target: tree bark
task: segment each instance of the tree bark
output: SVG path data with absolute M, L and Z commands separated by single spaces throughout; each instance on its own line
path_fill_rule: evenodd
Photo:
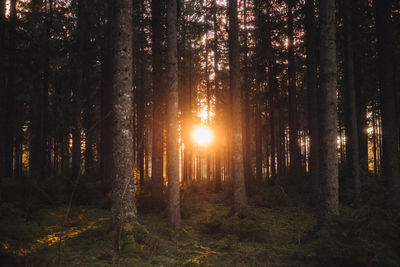
M 113 7 L 112 0 L 107 0 L 106 7 L 106 11 L 107 21 L 103 46 L 102 65 L 102 73 L 101 96 L 101 115 L 100 160 L 100 169 L 103 182 L 106 186 L 106 190 L 111 190 L 111 158 L 111 118 L 113 117 L 112 112 L 112 82 L 111 84 L 112 74 L 111 62 L 112 58 L 112 29 Z
M 231 104 L 232 146 L 232 175 L 234 191 L 234 201 L 233 210 L 235 214 L 241 214 L 245 212 L 247 208 L 246 193 L 244 174 L 243 156 L 242 117 L 242 96 L 240 86 L 240 50 L 238 38 L 239 28 L 238 23 L 237 0 L 229 0 L 228 8 L 229 26 L 229 56 L 230 78 Z
M 301 168 L 300 151 L 298 141 L 298 132 L 297 109 L 297 104 L 296 81 L 296 67 L 294 47 L 294 41 L 293 18 L 293 12 L 294 0 L 287 0 L 288 12 L 288 70 L 289 92 L 289 141 L 290 163 L 290 173 L 292 181 L 297 181 L 301 172 Z
M 137 216 L 134 191 L 133 171 L 134 165 L 133 142 L 133 123 L 132 112 L 133 108 L 132 73 L 132 0 L 116 0 L 114 3 L 114 16 L 112 21 L 113 27 L 112 91 L 114 102 L 112 106 L 114 115 L 112 121 L 112 206 L 111 210 L 112 220 L 112 228 L 118 235 L 129 228 Z
M 162 27 L 161 20 L 161 0 L 153 0 L 151 4 L 152 12 L 152 52 L 153 70 L 152 74 L 153 84 L 153 121 L 152 144 L 152 172 L 151 194 L 154 205 L 158 206 L 161 205 L 163 188 L 163 129 L 162 114 L 163 110 L 162 106 L 163 102 L 162 100 L 163 92 L 161 80 L 162 80 L 162 53 L 161 46 L 162 36 L 161 31 Z
M 5 7 L 5 1 L 1 1 L 0 4 L 0 129 L 6 129 L 6 95 L 7 95 L 6 91 L 5 74 L 6 68 L 5 64 L 6 60 L 5 47 L 5 34 L 6 30 Z M 7 177 L 6 172 L 6 148 L 7 144 L 6 135 L 6 131 L 2 130 L 0 132 L 0 179 L 6 177 Z
M 310 141 L 309 170 L 312 186 L 314 204 L 317 204 L 319 181 L 319 166 L 320 162 L 319 155 L 319 146 L 320 142 L 319 137 L 318 104 L 317 72 L 317 49 L 315 41 L 316 41 L 316 25 L 314 0 L 306 0 L 305 11 L 306 49 L 307 59 L 306 57 L 307 72 L 307 83 L 308 105 L 308 121 Z
M 359 148 L 359 144 L 357 124 L 356 95 L 354 76 L 354 61 L 353 46 L 351 8 L 350 0 L 345 0 L 345 19 L 344 23 L 345 29 L 345 76 L 347 113 L 348 123 L 346 131 L 347 131 L 346 154 L 348 155 L 347 159 L 353 181 L 354 197 L 354 203 L 360 203 L 360 169 Z
M 383 168 L 383 175 L 386 179 L 390 187 L 393 191 L 395 199 L 398 202 L 400 195 L 399 149 L 399 138 L 397 121 L 396 102 L 396 96 L 394 83 L 393 46 L 393 27 L 391 19 L 391 10 L 393 1 L 389 0 L 380 0 L 375 2 L 376 22 L 376 30 L 377 36 L 379 80 L 382 117 L 382 130 Z
M 214 41 L 213 45 L 214 55 L 214 74 L 215 72 L 214 81 L 214 90 L 216 101 L 216 123 L 218 126 L 221 121 L 223 109 L 222 105 L 220 88 L 219 87 L 219 73 L 218 64 L 219 60 L 218 41 L 218 31 L 217 16 L 218 10 L 217 1 L 213 0 L 213 19 Z M 215 192 L 222 190 L 221 177 L 221 170 L 222 148 L 222 143 L 215 139 Z M 216 129 L 219 137 L 222 130 L 222 127 L 217 126 Z
M 16 121 L 15 94 L 15 71 L 16 49 L 16 0 L 10 0 L 10 10 L 8 30 L 8 54 L 7 79 L 6 98 L 5 108 L 6 106 L 5 121 L 5 140 L 5 173 L 6 177 L 13 177 L 13 154 L 14 136 L 16 128 Z
M 168 119 L 167 134 L 167 166 L 168 188 L 169 201 L 168 208 L 168 212 L 169 222 L 177 229 L 179 229 L 181 225 L 180 204 L 179 168 L 179 141 L 178 130 L 179 124 L 178 111 L 178 75 L 177 52 L 177 0 L 168 0 L 167 5 L 168 35 L 168 96 L 167 115 Z
M 319 210 L 321 223 L 325 224 L 334 216 L 339 214 L 338 183 L 337 135 L 337 87 L 336 38 L 336 27 L 335 0 L 326 0 L 320 2 L 320 49 L 320 67 L 321 91 L 320 108 L 321 112 L 320 131 L 320 160 L 321 158 L 320 173 L 321 191 L 323 200 L 322 206 Z

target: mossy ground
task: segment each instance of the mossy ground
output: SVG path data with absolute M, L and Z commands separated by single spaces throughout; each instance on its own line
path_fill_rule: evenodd
M 165 212 L 139 213 L 139 219 L 130 236 L 123 238 L 121 250 L 121 266 L 289 266 L 308 265 L 313 256 L 303 245 L 303 236 L 314 226 L 315 222 L 312 211 L 300 205 L 282 206 L 268 208 L 251 205 L 245 217 L 226 217 L 230 208 L 230 201 L 226 193 L 206 193 L 193 192 L 185 194 L 182 205 L 182 229 L 178 232 L 172 230 L 168 225 Z M 109 230 L 109 214 L 107 210 L 86 206 L 73 206 L 67 221 L 64 222 L 66 207 L 41 209 L 35 217 L 38 230 L 35 240 L 13 250 L 18 255 L 17 262 L 21 264 L 75 266 L 106 266 L 111 264 L 113 255 Z

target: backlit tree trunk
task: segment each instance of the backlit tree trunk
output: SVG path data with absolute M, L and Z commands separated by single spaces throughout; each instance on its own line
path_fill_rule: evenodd
M 243 158 L 242 121 L 242 97 L 240 85 L 240 49 L 238 39 L 239 28 L 238 27 L 238 23 L 237 0 L 229 0 L 228 8 L 229 26 L 229 56 L 230 78 L 231 104 L 232 146 L 232 175 L 234 191 L 234 201 L 233 210 L 235 214 L 240 214 L 246 212 L 246 191 L 245 187 Z
M 290 171 L 291 179 L 295 179 L 296 183 L 301 171 L 300 151 L 298 143 L 298 132 L 297 109 L 296 76 L 296 68 L 294 46 L 293 12 L 294 0 L 287 0 L 288 10 L 288 68 L 289 90 L 289 136 L 290 166 Z
M 348 126 L 346 130 L 347 132 L 346 152 L 348 156 L 347 159 L 350 169 L 353 181 L 354 197 L 355 202 L 358 203 L 360 199 L 360 171 L 359 148 L 356 107 L 356 95 L 354 79 L 354 62 L 352 30 L 351 5 L 350 0 L 345 0 L 345 74 L 346 96 Z
M 177 0 L 168 0 L 167 4 L 168 36 L 168 96 L 167 115 L 168 119 L 167 134 L 167 166 L 168 188 L 169 201 L 168 208 L 168 213 L 169 221 L 176 229 L 180 228 L 181 223 L 180 206 L 179 166 L 179 141 L 178 130 L 179 124 L 178 111 L 178 75 L 177 52 Z
M 112 227 L 116 234 L 126 230 L 137 217 L 137 212 L 135 203 L 133 173 L 134 164 L 133 143 L 132 132 L 133 134 L 133 121 L 132 112 L 133 108 L 132 73 L 132 0 L 116 0 L 114 3 L 113 32 L 112 86 L 113 101 L 112 141 Z
M 163 141 L 162 102 L 163 104 L 162 98 L 163 92 L 161 79 L 162 81 L 162 58 L 161 41 L 162 37 L 161 32 L 162 27 L 161 20 L 161 0 L 153 0 L 151 4 L 152 12 L 152 54 L 153 70 L 152 74 L 153 84 L 153 117 L 152 150 L 152 172 L 151 193 L 152 199 L 155 205 L 160 205 L 162 201 L 163 181 Z
M 5 76 L 5 72 L 6 68 L 5 63 L 6 56 L 5 55 L 5 29 L 6 25 L 5 12 L 5 1 L 1 1 L 0 4 L 0 128 L 5 130 L 6 124 L 6 91 Z M 7 176 L 6 173 L 6 159 L 5 161 L 6 155 L 6 131 L 2 130 L 0 133 L 0 179 Z
M 320 108 L 321 112 L 320 131 L 320 136 L 321 140 L 320 147 L 320 160 L 321 158 L 320 173 L 321 191 L 323 200 L 322 207 L 320 207 L 320 218 L 322 223 L 328 222 L 331 217 L 339 214 L 338 183 L 338 169 L 337 146 L 337 106 L 338 102 L 337 97 L 337 74 L 336 51 L 336 27 L 335 4 L 335 0 L 326 0 L 320 2 L 320 55 L 320 65 L 321 93 Z
M 314 8 L 314 0 L 307 0 L 305 7 L 306 52 L 307 56 L 306 62 L 307 68 L 307 83 L 308 105 L 308 118 L 310 142 L 309 169 L 312 186 L 314 204 L 317 204 L 319 177 L 319 143 L 320 145 L 319 137 L 318 106 L 317 76 L 317 48 L 315 43 L 316 37 L 316 22 Z

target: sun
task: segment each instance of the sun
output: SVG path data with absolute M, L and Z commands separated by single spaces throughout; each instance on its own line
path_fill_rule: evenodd
M 206 145 L 210 143 L 212 141 L 213 137 L 212 131 L 207 127 L 202 127 L 194 130 L 193 135 L 194 140 L 200 145 Z

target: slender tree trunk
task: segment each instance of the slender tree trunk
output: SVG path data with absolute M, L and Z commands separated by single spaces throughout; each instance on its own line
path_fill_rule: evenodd
M 161 205 L 163 188 L 163 127 L 162 114 L 163 110 L 162 103 L 163 103 L 162 99 L 163 93 L 161 79 L 162 81 L 162 53 L 161 46 L 162 36 L 161 32 L 162 28 L 161 19 L 161 0 L 153 0 L 151 4 L 152 12 L 152 52 L 153 70 L 152 74 L 153 84 L 153 122 L 152 145 L 152 176 L 151 193 L 154 205 L 158 206 Z
M 167 136 L 167 166 L 168 188 L 169 199 L 168 212 L 169 222 L 177 229 L 179 229 L 181 225 L 180 204 L 179 168 L 179 143 L 178 130 L 179 124 L 178 111 L 178 75 L 177 52 L 177 0 L 167 0 L 168 40 L 168 96 L 167 115 L 168 119 Z
M 290 170 L 291 180 L 297 183 L 301 170 L 300 166 L 301 162 L 300 157 L 300 151 L 298 143 L 298 132 L 297 109 L 297 104 L 296 81 L 296 68 L 294 46 L 293 14 L 294 0 L 287 0 L 288 10 L 288 68 L 289 90 L 289 138 L 290 166 Z
M 350 0 L 345 0 L 345 65 L 345 78 L 347 103 L 347 115 L 348 121 L 346 149 L 347 159 L 353 179 L 354 199 L 355 203 L 359 203 L 360 199 L 360 170 L 359 149 L 359 145 L 357 124 L 356 95 L 354 79 L 354 67 L 352 27 L 351 9 Z
M 320 2 L 320 23 L 321 27 L 320 40 L 320 72 L 322 96 L 320 100 L 321 115 L 320 128 L 320 138 L 321 142 L 320 147 L 320 173 L 321 191 L 323 199 L 323 204 L 320 210 L 320 215 L 321 223 L 326 224 L 332 216 L 339 215 L 338 182 L 337 136 L 337 86 L 336 40 L 336 27 L 335 4 L 335 0 L 326 0 Z
M 138 20 L 137 24 L 138 30 L 138 56 L 136 70 L 136 75 L 137 79 L 136 84 L 136 95 L 137 117 L 137 162 L 139 171 L 140 181 L 139 179 L 140 185 L 144 185 L 144 142 L 145 120 L 145 106 L 146 100 L 145 77 L 145 58 L 144 60 L 145 53 L 144 48 L 145 42 L 144 23 L 143 19 L 144 9 L 144 4 L 141 0 L 138 8 L 139 10 L 137 18 Z
M 213 19 L 214 41 L 213 45 L 214 55 L 214 75 L 215 73 L 214 80 L 214 92 L 216 100 L 216 125 L 219 125 L 221 121 L 223 109 L 222 108 L 221 94 L 219 86 L 219 73 L 218 64 L 219 60 L 218 41 L 218 35 L 217 12 L 217 1 L 213 0 Z M 222 190 L 221 177 L 221 170 L 222 148 L 222 143 L 218 138 L 215 142 L 215 192 Z M 222 131 L 222 127 L 218 126 L 216 128 L 216 132 L 219 133 Z
M 112 30 L 113 8 L 113 4 L 112 0 L 107 0 L 106 7 L 107 24 L 106 25 L 106 32 L 103 45 L 102 75 L 101 94 L 101 122 L 100 145 L 100 169 L 103 182 L 106 186 L 106 190 L 111 190 L 111 176 L 112 178 L 111 169 L 111 137 L 112 139 L 111 131 L 112 105 L 112 86 L 111 82 L 112 76 L 111 60 L 112 54 L 111 40 Z
M 368 88 L 368 81 L 365 79 L 367 62 L 365 56 L 366 44 L 368 44 L 364 31 L 361 29 L 367 27 L 365 18 L 363 12 L 368 4 L 368 2 L 363 0 L 355 0 L 351 2 L 352 18 L 353 51 L 354 55 L 354 72 L 356 96 L 357 120 L 357 125 L 359 145 L 360 174 L 367 174 L 368 170 L 368 140 L 367 123 L 366 92 Z
M 320 165 L 319 148 L 320 143 L 319 136 L 318 105 L 317 71 L 317 66 L 316 27 L 315 23 L 316 23 L 314 8 L 314 0 L 306 0 L 305 13 L 306 46 L 307 60 L 306 58 L 307 72 L 307 83 L 308 105 L 308 118 L 310 142 L 309 167 L 309 171 L 312 184 L 313 198 L 314 204 L 317 204 L 318 199 L 319 177 L 319 163 Z
M 82 120 L 82 103 L 83 81 L 84 64 L 86 63 L 85 58 L 85 40 L 87 32 L 86 5 L 84 0 L 80 0 L 78 3 L 78 15 L 77 30 L 78 34 L 77 47 L 77 52 L 75 60 L 76 68 L 76 76 L 73 106 L 74 104 L 73 117 L 73 126 L 72 133 L 73 137 L 72 148 L 72 175 L 76 178 L 81 172 L 81 142 Z
M 6 91 L 5 74 L 6 68 L 5 64 L 6 60 L 5 47 L 5 36 L 6 26 L 5 11 L 5 7 L 6 1 L 1 1 L 0 4 L 0 129 L 5 129 L 6 125 Z M 6 136 L 6 132 L 2 130 L 0 132 L 0 179 L 6 177 L 6 143 L 7 145 Z
M 49 119 L 48 115 L 49 99 L 49 85 L 50 63 L 50 56 L 48 52 L 44 53 L 43 62 L 42 61 L 43 67 L 42 90 L 41 98 L 42 96 L 41 105 L 41 121 L 42 121 L 40 138 L 41 148 L 41 159 L 42 163 L 41 170 L 41 174 L 42 178 L 46 178 L 48 175 L 48 171 L 50 168 L 51 163 L 48 159 L 51 152 L 51 148 L 49 145 L 50 142 L 49 137 Z M 51 31 L 53 15 L 53 0 L 45 0 L 45 7 L 47 11 L 45 20 L 46 24 L 44 40 L 44 51 L 49 51 L 50 47 Z
M 229 0 L 228 8 L 229 26 L 229 55 L 230 77 L 231 105 L 232 142 L 232 175 L 234 191 L 234 201 L 233 210 L 235 214 L 240 214 L 245 212 L 247 207 L 245 181 L 244 176 L 243 153 L 242 128 L 242 101 L 240 85 L 240 50 L 238 38 L 239 30 L 238 23 L 237 0 Z
M 16 0 L 10 0 L 10 9 L 8 35 L 8 64 L 6 96 L 6 101 L 5 105 L 6 109 L 5 117 L 5 128 L 3 128 L 5 132 L 5 160 L 4 164 L 5 168 L 5 174 L 8 178 L 13 176 L 13 154 L 14 138 L 16 127 L 16 122 L 15 93 L 15 77 L 16 43 Z
M 251 168 L 251 135 L 250 128 L 251 124 L 250 99 L 249 100 L 250 89 L 249 87 L 251 82 L 249 76 L 248 43 L 247 32 L 248 34 L 247 25 L 247 0 L 243 0 L 243 13 L 244 11 L 243 20 L 243 24 L 244 28 L 242 36 L 243 40 L 243 63 L 244 83 L 242 87 L 243 91 L 242 96 L 243 94 L 244 99 L 243 104 L 243 120 L 244 124 L 243 131 L 243 141 L 244 149 L 243 147 L 244 155 L 244 168 L 245 180 L 248 185 L 254 179 L 253 174 Z
M 375 1 L 376 21 L 376 27 L 378 46 L 378 63 L 381 104 L 382 120 L 382 138 L 383 160 L 383 174 L 394 194 L 397 203 L 400 196 L 400 181 L 399 158 L 399 135 L 398 131 L 396 105 L 396 96 L 394 83 L 393 46 L 393 28 L 391 18 L 391 10 L 393 1 L 389 0 L 381 0 Z
M 275 99 L 277 94 L 277 90 L 278 84 L 276 78 L 276 73 L 275 58 L 273 52 L 271 44 L 270 35 L 267 42 L 268 44 L 268 48 L 271 52 L 271 55 L 268 61 L 269 67 L 268 79 L 269 81 L 269 92 L 268 96 L 270 104 L 269 111 L 270 115 L 269 118 L 269 122 L 266 123 L 269 125 L 270 130 L 271 148 L 270 152 L 271 156 L 271 180 L 274 184 L 276 177 L 276 169 L 275 167 L 276 163 L 276 159 L 275 155 L 276 153 L 275 149 L 276 145 L 275 130 L 275 110 L 276 106 Z
M 111 211 L 112 219 L 111 224 L 114 232 L 115 250 L 119 254 L 119 246 L 118 248 L 120 234 L 130 228 L 132 222 L 136 220 L 137 214 L 134 191 L 133 171 L 134 165 L 132 112 L 133 108 L 132 73 L 132 0 L 116 0 L 114 3 L 114 16 L 112 22 L 113 26 L 112 77 L 113 110 L 112 129 L 112 206 Z

